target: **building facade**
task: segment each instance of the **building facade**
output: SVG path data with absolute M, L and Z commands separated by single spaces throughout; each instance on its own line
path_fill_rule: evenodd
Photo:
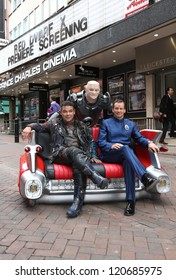
M 49 100 L 49 94 L 53 93 L 58 96 L 58 101 L 62 102 L 67 96 L 69 91 L 77 92 L 83 89 L 86 82 L 91 79 L 99 80 L 103 92 L 109 91 L 113 99 L 119 97 L 125 99 L 127 106 L 127 116 L 141 122 L 147 119 L 152 119 L 153 111 L 158 105 L 166 87 L 171 86 L 176 88 L 175 49 L 175 37 L 176 15 L 175 8 L 176 4 L 174 0 L 149 1 L 111 0 L 110 5 L 108 0 L 100 1 L 81 0 L 73 1 L 8 1 L 8 7 L 15 2 L 14 10 L 10 9 L 8 17 L 8 38 L 11 42 L 0 51 L 1 62 L 0 71 L 0 98 L 10 98 L 10 107 L 14 107 L 16 99 L 18 103 L 18 114 L 24 125 L 28 122 L 45 119 Z M 9 110 L 9 118 L 14 118 L 15 110 Z

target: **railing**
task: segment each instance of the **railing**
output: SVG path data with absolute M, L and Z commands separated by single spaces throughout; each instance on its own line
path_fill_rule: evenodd
M 141 118 L 130 118 L 131 120 L 135 122 L 139 130 L 144 129 L 154 129 L 154 127 L 155 121 L 150 117 L 145 117 Z M 13 134 L 15 134 L 15 125 L 16 121 L 14 120 L 10 120 L 12 121 L 4 121 L 4 122 L 0 127 L 0 133 Z M 35 121 L 22 121 L 19 119 L 18 127 L 19 131 L 19 135 L 21 133 L 24 128 L 25 128 L 28 123 L 33 122 L 37 122 Z M 46 120 L 43 119 L 41 119 L 37 121 L 39 122 L 42 123 Z
M 146 118 L 142 117 L 144 118 L 130 118 L 130 120 L 134 121 L 136 124 L 139 130 L 144 129 L 154 129 L 154 119 L 151 117 L 144 117 Z

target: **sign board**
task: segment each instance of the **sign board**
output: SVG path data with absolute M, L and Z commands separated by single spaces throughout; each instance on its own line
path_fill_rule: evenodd
M 132 15 L 136 13 L 137 12 L 141 11 L 143 9 L 148 7 L 149 5 L 149 0 L 125 0 L 125 17 L 131 16 Z
M 96 0 L 97 1 L 85 0 L 78 1 L 74 4 L 59 12 L 55 15 L 29 31 L 12 42 L 0 51 L 0 73 L 3 73 L 26 63 L 47 53 L 51 53 L 56 50 L 60 49 L 69 44 L 93 33 L 111 24 L 121 20 L 124 18 L 124 0 L 111 0 L 111 6 L 108 1 Z
M 48 84 L 33 83 L 29 83 L 29 90 L 32 91 L 48 91 Z
M 36 64 L 34 64 L 29 68 L 24 69 L 23 71 L 19 72 L 14 75 L 12 74 L 10 78 L 7 80 L 0 82 L 0 91 L 10 87 L 18 84 L 27 80 L 28 79 L 36 76 L 50 70 L 54 70 L 54 68 L 62 67 L 64 64 L 72 60 L 73 62 L 77 57 L 77 51 L 73 48 L 68 48 L 61 52 L 57 53 L 53 56 Z
M 2 47 L 6 46 L 9 42 L 8 40 L 0 38 L 0 47 Z
M 75 75 L 82 76 L 87 76 L 97 78 L 99 77 L 99 68 L 95 67 L 85 66 L 79 65 L 75 65 Z
M 176 34 L 173 34 L 173 35 L 160 39 L 157 40 L 142 46 L 136 48 L 136 72 L 139 73 L 148 72 L 152 72 L 158 69 L 166 68 L 167 67 L 176 65 Z

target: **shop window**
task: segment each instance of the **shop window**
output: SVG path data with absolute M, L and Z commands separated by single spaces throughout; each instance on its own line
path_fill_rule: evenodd
M 21 0 L 14 0 L 12 1 L 13 9 L 14 10 L 21 4 Z
M 17 36 L 18 38 L 21 34 L 21 23 L 19 23 L 17 27 Z
M 50 1 L 49 5 L 50 3 L 50 15 L 54 14 L 55 12 L 56 14 L 57 8 L 57 0 L 52 0 L 52 4 Z
M 16 39 L 18 36 L 17 27 L 15 27 L 13 31 L 13 39 Z
M 49 16 L 49 2 L 50 1 L 46 0 L 42 3 L 43 5 L 43 20 L 46 20 Z
M 34 12 L 31 12 L 29 15 L 29 28 L 32 29 L 35 25 L 34 16 Z
M 112 102 L 116 99 L 120 99 L 124 100 L 124 82 L 125 74 L 123 73 L 121 74 L 120 74 L 110 77 L 108 77 L 107 82 L 108 92 L 109 92 L 111 96 L 111 100 Z M 113 113 L 109 113 L 108 111 L 108 115 L 110 115 Z
M 41 24 L 42 19 L 41 6 L 39 6 L 37 7 L 36 8 L 34 11 L 35 23 L 37 26 L 40 22 Z
M 38 97 L 29 97 L 31 98 L 26 98 L 24 101 L 24 120 L 34 120 L 38 119 L 39 115 L 39 101 Z
M 131 72 L 127 73 L 127 91 L 128 97 L 127 95 L 128 107 L 128 112 L 137 112 L 145 111 L 146 109 L 146 92 L 145 79 L 145 75 L 141 74 L 137 74 L 136 72 Z
M 28 17 L 26 17 L 25 19 L 24 17 L 23 24 L 23 33 L 27 32 L 28 30 Z
M 173 87 L 176 93 L 176 72 L 172 72 L 168 73 L 157 73 L 155 79 L 156 88 L 155 89 L 155 107 L 159 107 L 161 99 L 166 92 L 166 89 L 169 87 Z M 176 103 L 176 95 L 175 93 L 172 98 L 173 98 L 175 105 Z

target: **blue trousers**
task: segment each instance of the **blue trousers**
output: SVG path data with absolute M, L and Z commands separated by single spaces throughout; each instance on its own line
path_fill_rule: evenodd
M 118 163 L 123 165 L 124 175 L 125 175 L 126 193 L 126 200 L 131 200 L 135 201 L 135 175 L 136 177 L 136 174 L 141 181 L 142 176 L 146 173 L 146 169 L 145 168 L 138 159 L 134 153 L 133 149 L 126 145 L 124 145 L 124 146 L 118 149 L 113 149 L 108 152 L 101 155 L 101 159 L 103 162 L 112 163 Z

